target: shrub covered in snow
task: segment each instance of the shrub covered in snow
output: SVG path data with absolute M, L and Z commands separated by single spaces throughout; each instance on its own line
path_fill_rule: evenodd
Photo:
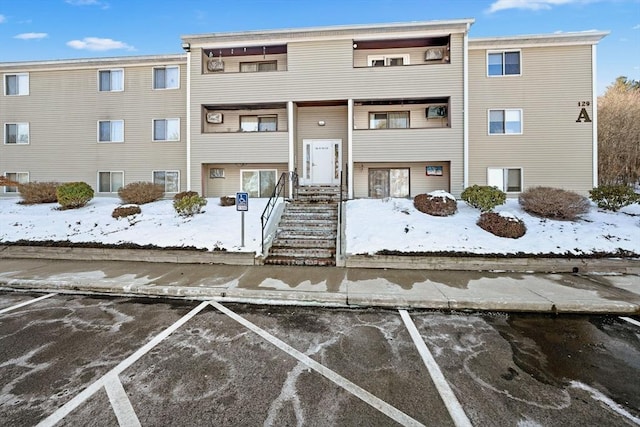
M 590 191 L 591 200 L 593 200 L 602 209 L 613 211 L 617 211 L 621 208 L 636 203 L 640 203 L 640 195 L 636 193 L 631 186 L 622 184 L 618 185 L 602 185 Z
M 112 217 L 118 219 L 123 217 L 127 217 L 132 215 L 139 214 L 141 213 L 141 209 L 139 206 L 135 205 L 132 205 L 128 206 L 120 206 L 115 208 L 112 213 Z
M 523 236 L 526 232 L 526 226 L 522 220 L 510 214 L 506 213 L 485 212 L 481 214 L 477 224 L 479 226 L 484 230 L 489 232 L 499 237 L 504 237 L 517 239 Z
M 149 182 L 132 182 L 119 189 L 118 195 L 124 204 L 143 204 L 153 202 L 158 200 L 164 196 L 164 188 L 162 185 Z
M 73 209 L 85 206 L 94 196 L 94 192 L 90 185 L 84 182 L 68 182 L 70 183 L 65 183 L 58 186 L 56 191 L 58 204 L 59 203 L 63 209 Z
M 489 186 L 484 186 L 475 185 L 466 188 L 462 193 L 461 198 L 469 205 L 482 211 L 480 212 L 491 212 L 496 206 L 504 204 L 506 200 L 506 194 L 502 191 L 495 187 Z
M 457 203 L 455 197 L 444 191 L 436 191 L 426 194 L 419 194 L 414 197 L 414 205 L 417 210 L 424 213 L 435 216 L 449 216 L 455 214 L 457 210 Z
M 16 185 L 22 199 L 20 203 L 28 205 L 32 204 L 51 203 L 57 202 L 57 194 L 56 192 L 57 188 L 60 184 L 57 182 L 30 182 Z
M 587 198 L 574 192 L 556 188 L 546 187 L 532 187 L 522 193 L 519 197 L 518 201 L 523 210 L 533 215 L 545 218 L 563 220 L 576 220 L 580 215 L 588 212 L 590 208 L 590 203 Z
M 192 216 L 201 212 L 203 207 L 207 204 L 207 200 L 204 198 L 196 194 L 197 195 L 188 195 L 176 200 L 174 200 L 173 204 L 174 208 L 179 215 L 185 217 Z

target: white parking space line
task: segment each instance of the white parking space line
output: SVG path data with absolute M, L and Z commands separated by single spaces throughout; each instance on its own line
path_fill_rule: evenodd
M 107 378 L 105 378 L 104 385 L 106 391 L 110 402 L 120 426 L 137 427 L 141 427 L 141 424 L 129 399 L 124 388 L 117 375 L 111 375 Z
M 295 349 L 259 327 L 218 303 L 214 301 L 207 302 L 212 306 L 282 350 L 342 388 L 349 392 L 371 406 L 402 425 L 407 426 L 424 426 L 413 418 L 365 390 L 301 352 Z
M 48 426 L 52 427 L 60 421 L 104 386 L 111 376 L 117 376 L 165 339 L 206 307 L 208 306 L 208 302 L 204 301 L 172 325 L 160 333 L 145 345 L 120 363 L 110 371 L 97 380 L 44 420 L 37 424 L 37 426 Z
M 411 318 L 406 310 L 399 310 L 400 314 L 411 337 L 418 350 L 445 405 L 456 426 L 460 427 L 465 426 L 471 427 L 472 425 L 470 421 L 452 390 L 450 386 L 425 343 Z
M 52 293 L 50 294 L 44 295 L 40 297 L 35 298 L 31 300 L 23 302 L 7 308 L 0 310 L 0 314 L 3 314 L 7 312 L 15 310 L 22 307 L 26 306 L 53 296 L 57 294 L 53 293 Z
M 621 317 L 619 318 L 625 321 L 640 327 L 640 322 L 634 319 L 627 317 Z

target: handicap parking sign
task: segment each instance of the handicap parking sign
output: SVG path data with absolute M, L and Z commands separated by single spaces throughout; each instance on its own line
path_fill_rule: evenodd
M 237 192 L 236 195 L 236 210 L 239 211 L 248 211 L 248 197 L 249 199 L 248 193 L 244 192 Z

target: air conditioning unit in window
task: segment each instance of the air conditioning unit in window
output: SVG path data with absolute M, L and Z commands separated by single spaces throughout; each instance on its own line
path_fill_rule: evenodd
M 432 106 L 427 108 L 426 111 L 426 117 L 429 118 L 443 118 L 447 117 L 447 106 L 445 105 L 441 105 L 437 106 Z
M 445 57 L 445 48 L 443 47 L 434 47 L 432 48 L 428 48 L 425 53 L 425 61 L 440 61 L 444 59 Z

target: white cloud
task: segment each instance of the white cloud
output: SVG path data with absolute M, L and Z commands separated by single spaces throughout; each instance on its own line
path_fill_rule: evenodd
M 6 17 L 4 15 L 0 15 L 0 24 L 6 22 Z
M 554 6 L 575 3 L 584 3 L 585 0 L 496 0 L 491 5 L 487 12 L 491 13 L 503 10 L 514 9 L 541 10 L 545 10 L 550 9 Z
M 637 30 L 640 29 L 640 24 L 636 25 L 632 27 L 633 30 Z
M 13 38 L 17 39 L 26 40 L 36 40 L 43 39 L 48 37 L 48 33 L 37 33 L 32 32 L 28 33 L 25 33 L 19 34 L 13 37 Z
M 72 40 L 66 43 L 71 48 L 82 50 L 98 51 L 117 50 L 121 49 L 128 50 L 135 50 L 135 48 L 123 42 L 114 40 L 109 38 L 87 37 L 81 40 Z

